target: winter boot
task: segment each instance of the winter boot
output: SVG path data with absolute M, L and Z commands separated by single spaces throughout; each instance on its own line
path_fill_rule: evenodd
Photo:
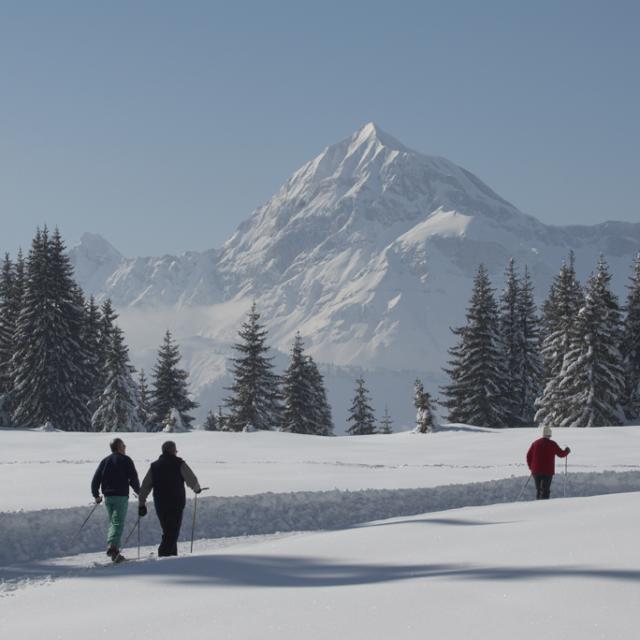
M 118 554 L 119 556 L 119 550 L 115 545 L 111 544 L 108 548 L 106 552 L 106 555 L 110 557 L 113 561 Z
M 123 555 L 118 552 L 115 556 L 112 557 L 112 561 L 116 564 L 126 561 L 126 559 Z

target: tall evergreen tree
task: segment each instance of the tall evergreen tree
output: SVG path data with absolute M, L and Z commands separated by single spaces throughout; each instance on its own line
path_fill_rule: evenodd
M 65 411 L 71 424 L 76 424 L 78 429 L 87 430 L 91 429 L 91 414 L 89 408 L 89 391 L 86 386 L 87 372 L 87 364 L 91 357 L 83 341 L 83 330 L 85 318 L 85 299 L 81 288 L 74 280 L 73 267 L 60 232 L 56 227 L 51 237 L 50 246 L 50 273 L 53 299 L 60 309 L 62 318 L 66 321 L 68 345 L 67 358 L 59 364 L 66 367 L 72 393 L 62 398 L 62 403 L 66 405 Z
M 101 339 L 101 319 L 100 310 L 92 295 L 85 305 L 84 316 L 81 338 L 86 358 L 84 365 L 84 386 L 90 412 L 93 414 L 97 408 L 105 386 L 100 386 L 104 379 L 102 372 L 105 363 L 100 361 Z
M 188 428 L 194 418 L 187 413 L 199 406 L 189 398 L 187 381 L 188 373 L 184 370 L 179 368 L 178 364 L 181 358 L 178 345 L 174 343 L 171 332 L 167 331 L 162 345 L 159 350 L 157 363 L 153 371 L 153 387 L 150 407 L 152 415 L 152 430 L 160 430 L 173 408 L 179 413 L 182 424 Z
M 323 377 L 319 370 L 317 365 L 311 356 L 307 355 L 305 359 L 305 363 L 307 371 L 307 377 L 311 388 L 312 402 L 311 406 L 312 414 L 311 420 L 314 427 L 314 434 L 327 436 L 333 434 L 334 428 L 331 407 L 328 401 Z
M 81 384 L 84 353 L 78 337 L 82 311 L 77 304 L 76 286 L 72 278 L 72 268 L 57 230 L 51 240 L 46 228 L 36 233 L 27 264 L 25 289 L 15 333 L 16 350 L 12 359 L 14 406 L 13 419 L 18 424 L 37 425 L 49 421 L 59 428 L 70 430 L 88 429 L 90 416 L 83 397 Z
M 563 361 L 570 348 L 570 340 L 575 322 L 584 301 L 584 294 L 575 273 L 573 252 L 570 252 L 568 262 L 563 263 L 558 275 L 554 278 L 549 295 L 543 306 L 542 328 L 543 332 L 542 349 L 544 384 L 542 392 L 535 402 L 535 422 L 551 426 L 559 423 L 567 400 L 565 389 L 560 387 L 559 382 L 562 375 Z
M 330 407 L 327 402 L 323 379 L 313 359 L 304 353 L 304 347 L 301 335 L 297 334 L 293 343 L 290 363 L 283 377 L 283 399 L 284 403 L 283 420 L 283 431 L 306 434 L 321 435 L 329 435 L 333 430 L 333 426 Z
M 596 271 L 589 280 L 584 303 L 572 328 L 569 345 L 557 383 L 566 403 L 556 415 L 559 426 L 591 427 L 621 424 L 623 415 L 621 404 L 624 392 L 624 370 L 619 347 L 621 336 L 621 315 L 616 296 L 610 290 L 610 276 L 606 262 L 601 256 Z
M 475 278 L 471 299 L 466 315 L 467 325 L 452 330 L 460 342 L 448 351 L 452 358 L 449 362 L 450 368 L 445 370 L 451 378 L 451 383 L 442 389 L 447 400 L 442 403 L 449 409 L 449 421 L 488 427 L 502 427 L 509 426 L 509 413 L 505 405 L 505 373 L 502 348 L 498 327 L 498 309 L 486 268 L 481 264 Z
M 99 375 L 96 383 L 97 395 L 100 396 L 106 385 L 106 374 L 105 369 L 107 356 L 113 339 L 113 334 L 118 316 L 113 307 L 111 299 L 106 298 L 100 307 L 99 338 L 97 356 Z
M 10 373 L 10 364 L 14 349 L 14 337 L 16 322 L 14 299 L 15 291 L 15 270 L 9 254 L 5 254 L 0 275 L 0 396 L 5 400 L 12 388 L 12 381 Z
M 385 409 L 384 414 L 381 420 L 380 419 L 380 424 L 378 432 L 381 434 L 390 434 L 394 432 L 392 427 L 393 421 L 389 414 L 387 405 L 385 405 Z
M 14 288 L 14 299 L 16 307 L 14 311 L 16 318 L 19 313 L 22 297 L 23 296 L 26 284 L 26 268 L 24 256 L 21 248 L 20 247 L 15 263 Z
M 505 382 L 504 387 L 504 408 L 507 413 L 508 424 L 516 425 L 523 421 L 520 412 L 524 384 L 524 375 L 522 357 L 523 340 L 519 304 L 521 293 L 521 283 L 515 268 L 515 261 L 512 257 L 508 263 L 505 275 L 505 285 L 500 299 L 499 312 L 499 318 L 500 336 L 504 353 Z
M 540 352 L 541 347 L 540 320 L 538 316 L 534 298 L 533 286 L 528 269 L 525 264 L 524 275 L 522 279 L 517 302 L 517 313 L 520 326 L 519 338 L 520 340 L 519 351 L 521 366 L 521 381 L 517 412 L 523 425 L 533 425 L 535 411 L 535 401 L 540 393 L 543 378 L 542 363 Z
M 224 400 L 228 410 L 227 425 L 230 430 L 239 431 L 249 429 L 268 430 L 282 425 L 282 409 L 279 377 L 273 372 L 272 358 L 267 356 L 269 350 L 266 344 L 267 333 L 260 321 L 260 316 L 254 303 L 251 308 L 247 320 L 243 323 L 239 332 L 240 341 L 233 346 L 239 356 L 231 359 L 233 382 L 229 390 L 231 395 Z
M 125 343 L 122 330 L 117 326 L 113 328 L 111 345 L 107 352 L 105 365 L 106 385 L 98 406 L 92 417 L 92 425 L 94 431 L 111 432 L 122 431 L 127 432 L 145 430 L 140 420 L 138 390 L 133 377 L 135 369 L 130 365 L 128 348 Z
M 433 414 L 433 402 L 429 393 L 425 391 L 421 380 L 416 379 L 414 387 L 414 406 L 416 409 L 416 425 L 415 432 L 420 433 L 429 433 L 435 431 L 435 418 Z
M 138 393 L 138 404 L 139 420 L 141 424 L 145 426 L 146 429 L 151 416 L 150 401 L 150 395 L 146 375 L 144 370 L 142 367 L 139 372 L 137 381 Z
M 366 435 L 375 433 L 375 416 L 372 408 L 369 403 L 369 393 L 366 387 L 364 378 L 361 376 L 356 381 L 356 394 L 349 412 L 348 423 L 352 423 L 346 431 L 351 435 Z
M 624 406 L 627 419 L 636 421 L 640 416 L 640 252 L 634 260 L 633 271 L 628 288 L 628 294 L 626 306 L 626 312 L 621 350 L 624 358 L 625 380 Z
M 284 404 L 282 430 L 287 432 L 303 434 L 313 434 L 315 430 L 312 413 L 312 407 L 314 400 L 310 381 L 308 377 L 308 367 L 304 352 L 304 345 L 299 332 L 295 337 L 291 353 L 290 363 L 284 374 L 282 382 L 282 391 Z

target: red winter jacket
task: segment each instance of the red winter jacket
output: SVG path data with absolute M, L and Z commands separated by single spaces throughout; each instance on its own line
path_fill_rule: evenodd
M 557 443 L 549 438 L 543 437 L 533 442 L 527 454 L 527 463 L 533 475 L 555 475 L 555 456 L 561 457 L 566 457 L 568 452 L 560 448 Z

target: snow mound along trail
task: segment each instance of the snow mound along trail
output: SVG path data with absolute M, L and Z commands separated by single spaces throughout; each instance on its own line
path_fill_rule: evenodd
M 471 506 L 479 506 L 516 501 L 528 479 L 524 476 L 483 482 L 412 489 L 371 489 L 359 491 L 341 491 L 270 493 L 245 496 L 199 498 L 196 538 L 214 538 L 269 534 L 281 532 L 340 529 L 371 521 Z M 3 543 L 0 547 L 0 565 L 99 551 L 105 548 L 106 525 L 103 506 L 99 507 L 78 537 L 73 538 L 92 507 L 86 507 L 6 513 L 0 513 L 0 529 Z M 564 496 L 577 497 L 640 491 L 640 471 L 615 472 L 606 471 L 601 473 L 573 473 L 568 476 L 566 484 L 563 475 L 557 475 L 552 488 L 552 496 Z M 160 539 L 160 530 L 150 502 L 149 515 L 141 520 L 141 544 L 156 545 Z M 189 539 L 191 533 L 192 500 L 185 511 L 181 540 Z M 124 536 L 131 531 L 137 517 L 136 503 L 131 502 Z M 523 499 L 532 499 L 534 483 L 530 482 L 523 494 Z M 137 544 L 137 533 L 129 541 L 129 548 Z

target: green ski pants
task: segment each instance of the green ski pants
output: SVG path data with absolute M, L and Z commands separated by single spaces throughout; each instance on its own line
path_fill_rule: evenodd
M 119 550 L 124 527 L 128 506 L 129 499 L 128 496 L 105 496 L 105 504 L 109 520 L 109 527 L 107 537 L 107 544 L 116 546 Z

